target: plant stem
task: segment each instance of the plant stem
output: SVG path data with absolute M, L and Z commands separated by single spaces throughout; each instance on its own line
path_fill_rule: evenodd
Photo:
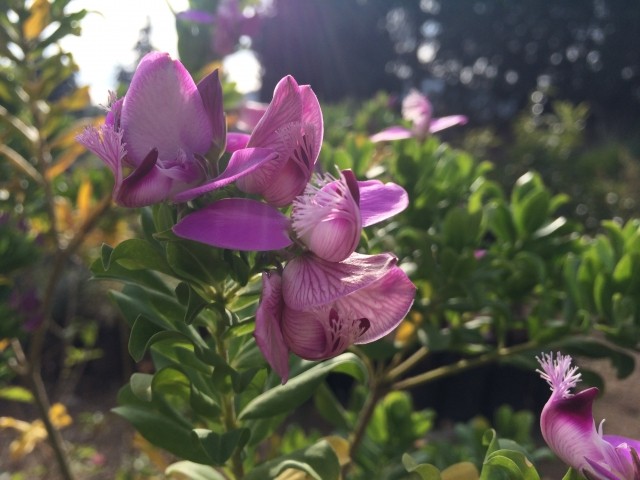
M 374 380 L 371 390 L 362 409 L 352 436 L 350 443 L 350 452 L 349 456 L 353 459 L 358 448 L 364 437 L 368 425 L 371 419 L 376 406 L 378 402 L 384 395 L 388 389 L 387 387 Z
M 389 381 L 393 381 L 408 371 L 416 365 L 422 360 L 429 354 L 429 350 L 425 347 L 419 348 L 419 349 L 398 365 L 391 369 L 387 374 L 387 378 Z
M 223 419 L 226 431 L 229 432 L 238 428 L 237 418 L 235 408 L 233 392 L 232 387 L 228 390 L 223 392 L 222 401 L 222 411 Z M 244 479 L 244 468 L 242 458 L 242 450 L 236 447 L 231 457 L 231 470 L 236 480 Z M 228 363 L 228 353 L 225 342 L 223 337 L 225 326 L 220 322 L 216 330 L 215 335 L 216 347 L 220 356 Z M 222 297 L 219 301 L 224 305 Z
M 48 439 L 54 451 L 62 477 L 66 480 L 73 480 L 74 478 L 61 434 L 52 424 L 49 417 L 50 404 L 41 374 L 41 362 L 45 336 L 51 324 L 55 290 L 69 257 L 80 247 L 85 237 L 95 226 L 99 219 L 109 208 L 111 204 L 111 195 L 107 195 L 97 206 L 68 244 L 66 249 L 62 249 L 56 244 L 53 267 L 45 291 L 42 307 L 42 322 L 33 334 L 29 348 L 29 357 L 25 355 L 21 348 L 13 347 L 19 362 L 32 390 L 40 416 L 48 433 Z M 55 218 L 51 218 L 50 222 L 55 222 Z
M 64 445 L 64 441 L 59 431 L 53 424 L 49 415 L 50 405 L 42 378 L 39 370 L 33 368 L 26 357 L 19 341 L 15 338 L 12 342 L 12 348 L 15 354 L 20 370 L 26 375 L 31 391 L 33 394 L 38 412 L 48 434 L 48 440 L 54 452 L 60 471 L 61 476 L 65 480 L 73 480 L 74 478 L 66 450 Z
M 415 376 L 398 381 L 390 387 L 394 390 L 407 390 L 426 383 L 484 365 L 495 362 L 501 358 L 531 350 L 537 346 L 537 342 L 530 341 L 513 347 L 506 347 L 500 348 L 495 351 L 469 359 L 462 359 L 457 362 L 434 369 Z

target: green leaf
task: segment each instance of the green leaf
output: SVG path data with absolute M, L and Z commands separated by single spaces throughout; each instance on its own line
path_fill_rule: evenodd
M 133 284 L 167 294 L 173 292 L 160 277 L 156 272 L 149 270 L 129 270 L 116 263 L 111 263 L 107 271 L 104 266 L 104 261 L 109 261 L 110 255 L 108 248 L 105 252 L 103 247 L 103 253 L 106 253 L 106 256 L 100 259 L 96 259 L 92 264 L 90 268 L 93 275 L 99 279 L 114 279 L 128 283 Z
M 327 375 L 332 371 L 346 373 L 362 382 L 366 379 L 367 371 L 361 360 L 355 355 L 351 353 L 347 353 L 315 365 L 302 373 L 290 379 L 286 384 L 278 386 L 263 393 L 252 400 L 242 411 L 239 416 L 240 419 L 252 419 L 263 418 L 289 412 L 310 398 Z
M 321 440 L 321 441 L 305 449 L 294 452 L 272 460 L 260 465 L 248 474 L 245 478 L 247 480 L 263 480 L 274 479 L 285 470 L 289 468 L 302 471 L 315 480 L 337 480 L 340 478 L 341 468 L 337 455 L 327 440 Z
M 336 428 L 342 430 L 349 430 L 349 425 L 344 407 L 340 403 L 326 383 L 322 383 L 316 391 L 314 397 L 314 405 L 319 414 Z
M 103 251 L 103 263 L 107 271 L 111 263 L 116 262 L 125 268 L 131 270 L 153 270 L 170 275 L 174 274 L 165 259 L 163 254 L 157 250 L 157 247 L 146 240 L 136 238 L 132 238 L 124 241 L 117 245 L 111 252 L 108 263 L 104 263 L 105 255 Z
M 512 215 L 508 208 L 501 202 L 493 202 L 489 204 L 487 212 L 488 224 L 489 230 L 501 241 L 510 244 L 514 242 L 516 238 L 516 231 Z
M 229 459 L 236 449 L 242 449 L 247 442 L 250 436 L 250 431 L 246 428 L 240 428 L 221 434 L 205 429 L 193 429 L 193 438 L 202 448 L 210 458 L 213 464 L 218 465 L 223 465 Z
M 612 301 L 613 289 L 611 283 L 610 277 L 601 272 L 595 278 L 593 290 L 593 297 L 598 313 L 608 318 L 612 312 Z
M 566 476 L 563 476 L 562 480 L 585 480 L 585 477 L 581 476 L 579 473 L 572 468 L 569 468 L 569 469 L 565 475 Z
M 150 402 L 152 398 L 151 383 L 152 385 L 153 375 L 151 374 L 137 373 L 133 373 L 130 379 L 129 383 L 132 391 L 134 395 L 143 401 Z
M 226 275 L 226 271 L 225 264 L 219 259 L 217 250 L 205 245 L 194 242 L 182 241 L 173 241 L 168 243 L 166 249 L 167 261 L 173 270 L 177 275 L 186 280 L 191 281 L 207 286 L 215 285 L 224 280 Z
M 152 207 L 153 215 L 153 219 L 155 226 L 156 232 L 161 232 L 170 231 L 175 224 L 175 211 L 169 204 L 165 203 L 156 204 Z
M 548 217 L 549 213 L 550 197 L 550 193 L 544 189 L 533 193 L 524 198 L 521 204 L 513 204 L 514 218 L 519 231 L 524 237 L 529 237 L 544 224 Z
M 138 316 L 134 323 L 131 331 L 128 345 L 128 349 L 130 354 L 136 362 L 141 361 L 150 345 L 154 342 L 150 340 L 155 336 L 161 333 L 170 334 L 174 334 L 174 332 L 166 332 L 154 323 L 142 316 Z M 156 341 L 160 337 L 155 337 Z
M 165 470 L 164 474 L 172 478 L 176 478 L 182 480 L 225 480 L 228 478 L 210 466 L 198 464 L 188 461 L 180 461 L 168 466 Z M 178 477 L 171 477 L 174 473 Z
M 189 325 L 192 324 L 195 319 L 198 315 L 209 303 L 206 299 L 202 298 L 190 285 L 182 281 L 176 288 L 176 295 L 182 304 L 187 306 L 184 319 L 185 323 Z
M 107 244 L 103 243 L 101 249 L 101 259 L 103 267 L 105 271 L 109 269 L 110 263 L 110 259 L 114 249 L 110 246 Z
M 16 386 L 9 386 L 7 387 L 0 388 L 0 399 L 28 403 L 32 403 L 34 399 L 32 393 L 24 387 Z
M 418 464 L 410 455 L 405 453 L 402 457 L 402 461 L 403 465 L 407 472 L 417 474 L 421 480 L 442 480 L 441 474 L 439 470 L 434 466 L 430 464 Z
M 125 405 L 114 408 L 112 411 L 128 420 L 144 438 L 153 444 L 165 449 L 181 458 L 198 463 L 207 464 L 210 460 L 199 444 L 194 443 L 191 430 L 159 413 L 152 411 L 150 406 L 136 405 Z
M 443 229 L 444 240 L 447 245 L 458 251 L 462 250 L 466 246 L 474 246 L 480 231 L 480 222 L 482 218 L 481 211 L 471 214 L 464 208 L 458 207 L 449 210 L 444 218 Z

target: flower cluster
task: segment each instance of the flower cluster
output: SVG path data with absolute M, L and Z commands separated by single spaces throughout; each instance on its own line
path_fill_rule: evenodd
M 289 352 L 314 361 L 336 356 L 353 344 L 368 343 L 383 337 L 399 324 L 413 304 L 415 288 L 392 254 L 365 255 L 356 252 L 363 228 L 387 219 L 408 207 L 407 193 L 399 185 L 372 180 L 358 181 L 349 169 L 334 176 L 318 174 L 317 162 L 323 139 L 323 120 L 319 102 L 309 86 L 300 86 L 291 75 L 278 82 L 272 99 L 250 134 L 226 133 L 220 83 L 215 72 L 196 85 L 181 64 L 164 54 L 150 53 L 141 62 L 124 99 L 113 99 L 104 126 L 87 130 L 77 138 L 108 165 L 115 175 L 114 200 L 123 206 L 136 207 L 164 201 L 185 202 L 235 182 L 239 194 L 217 200 L 181 218 L 172 230 L 177 236 L 221 248 L 249 251 L 279 251 L 288 262 L 264 273 L 262 296 L 256 315 L 255 340 L 272 369 L 286 382 L 289 375 Z M 225 170 L 219 174 L 218 162 L 226 149 L 230 156 Z
M 542 412 L 540 422 L 542 434 L 546 442 L 559 458 L 589 479 L 606 480 L 624 480 L 640 478 L 640 460 L 638 456 L 640 449 L 640 441 L 615 435 L 603 435 L 602 422 L 597 430 L 592 413 L 593 402 L 598 393 L 598 388 L 592 387 L 572 395 L 571 391 L 579 381 L 581 376 L 576 366 L 571 367 L 572 358 L 558 353 L 554 360 L 553 354 L 544 354 L 537 359 L 543 370 L 537 370 L 551 387 L 552 393 Z

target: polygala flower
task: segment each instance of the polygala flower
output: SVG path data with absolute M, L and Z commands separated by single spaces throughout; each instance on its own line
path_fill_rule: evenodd
M 322 259 L 333 262 L 337 262 L 345 259 L 354 252 L 359 242 L 362 228 L 362 224 L 359 206 L 359 189 L 355 177 L 351 171 L 344 171 L 338 180 L 328 175 L 317 178 L 315 183 L 308 183 L 304 193 L 294 200 L 292 212 L 292 226 L 298 239 L 302 241 L 309 250 Z
M 576 367 L 571 365 L 572 358 L 558 353 L 554 360 L 553 354 L 544 354 L 537 359 L 543 369 L 538 371 L 551 387 L 552 393 L 542 412 L 541 419 L 541 431 L 546 442 L 560 459 L 590 480 L 640 480 L 640 460 L 637 455 L 640 450 L 640 441 L 618 436 L 602 434 L 602 422 L 597 430 L 592 413 L 592 405 L 599 389 L 592 387 L 575 394 L 570 392 L 579 382 L 581 375 Z
M 350 345 L 370 343 L 384 336 L 397 327 L 409 310 L 414 300 L 415 287 L 404 272 L 398 267 L 396 258 L 390 254 L 364 255 L 354 253 L 342 262 L 329 262 L 309 253 L 295 258 L 286 265 L 282 274 L 272 271 L 263 273 L 263 288 L 261 300 L 256 315 L 256 326 L 254 334 L 256 341 L 266 360 L 285 383 L 289 375 L 289 351 L 308 360 L 321 360 L 333 357 L 345 351 Z
M 209 166 L 203 156 L 213 147 L 223 147 L 225 128 L 221 89 L 217 71 L 208 76 L 197 86 L 184 67 L 179 61 L 171 59 L 168 54 L 153 52 L 146 55 L 141 61 L 133 76 L 129 90 L 124 97 L 118 100 L 112 97 L 110 101 L 110 110 L 103 125 L 98 129 L 89 127 L 76 139 L 103 160 L 114 173 L 115 181 L 113 196 L 116 202 L 126 207 L 136 207 L 148 205 L 172 198 L 178 193 L 202 183 L 207 179 Z
M 168 200 L 183 202 L 214 189 L 220 188 L 251 172 L 270 159 L 269 152 L 248 150 L 241 155 L 232 155 L 224 172 L 218 176 L 216 163 L 225 148 L 226 123 L 222 103 L 222 90 L 216 70 L 196 85 L 182 64 L 165 53 L 152 52 L 144 56 L 137 68 L 128 91 L 122 99 L 111 98 L 109 111 L 103 124 L 99 129 L 90 127 L 78 136 L 77 140 L 103 160 L 115 174 L 113 197 L 118 204 L 128 207 L 140 207 Z
M 417 90 L 413 88 L 402 101 L 402 113 L 403 119 L 412 123 L 412 128 L 408 129 L 402 126 L 393 126 L 375 134 L 370 137 L 371 141 L 376 142 L 389 141 L 405 139 L 414 137 L 420 139 L 424 139 L 429 135 L 451 127 L 466 124 L 469 119 L 463 115 L 455 115 L 438 118 L 432 118 L 432 112 L 433 108 L 428 98 Z
M 294 198 L 303 192 L 313 173 L 323 140 L 323 121 L 319 103 L 314 93 L 308 85 L 299 86 L 293 77 L 287 75 L 277 84 L 271 103 L 251 134 L 245 148 L 233 153 L 237 155 L 243 152 L 260 152 L 266 156 L 272 156 L 272 159 L 238 181 L 237 186 L 246 193 L 261 195 L 267 202 L 277 207 L 282 207 L 290 204 Z

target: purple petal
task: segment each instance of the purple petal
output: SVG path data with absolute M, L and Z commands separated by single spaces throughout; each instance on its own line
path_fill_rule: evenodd
M 629 461 L 631 462 L 631 456 L 629 448 L 634 448 L 640 455 L 640 440 L 633 439 L 621 436 L 613 435 L 603 435 L 603 439 L 615 447 L 625 445 L 624 449 L 620 449 L 625 452 L 625 456 L 628 456 Z
M 445 129 L 460 125 L 465 125 L 468 121 L 468 117 L 461 115 L 455 115 L 438 118 L 433 118 L 429 124 L 429 133 L 435 133 L 441 131 Z
M 388 141 L 402 140 L 403 139 L 412 138 L 414 135 L 412 131 L 404 127 L 400 126 L 392 126 L 375 134 L 370 136 L 370 140 L 375 143 L 379 142 Z
M 139 166 L 127 177 L 122 181 L 120 187 L 114 190 L 114 200 L 120 205 L 132 208 L 151 205 L 166 200 L 169 196 L 173 187 L 174 181 L 162 172 L 162 170 L 157 164 L 158 151 L 154 149 L 147 155 Z
M 283 385 L 288 379 L 289 374 L 288 349 L 284 340 L 281 328 L 281 322 L 284 305 L 282 297 L 282 280 L 280 274 L 273 272 L 263 272 L 262 279 L 262 293 L 256 316 L 254 335 L 257 344 L 263 355 L 271 367 L 281 377 Z
M 350 256 L 355 250 L 360 240 L 362 227 L 358 204 L 353 197 L 346 177 L 352 178 L 352 172 L 348 171 L 338 180 L 329 177 L 319 180 L 317 184 L 313 183 L 308 184 L 303 195 L 298 196 L 294 201 L 291 216 L 293 228 L 299 240 L 303 242 L 306 247 L 318 257 L 331 262 L 339 262 Z M 359 191 L 354 176 L 355 191 Z
M 282 329 L 285 341 L 291 351 L 300 357 L 309 360 L 322 360 L 342 353 L 349 345 L 344 342 L 340 345 L 330 345 L 328 327 L 321 317 L 328 316 L 329 309 L 302 311 L 293 310 L 285 305 L 283 312 Z
M 240 149 L 232 155 L 226 168 L 222 174 L 211 181 L 207 183 L 191 189 L 183 191 L 175 195 L 173 199 L 176 203 L 189 201 L 205 193 L 224 187 L 257 170 L 262 170 L 267 169 L 274 159 L 277 158 L 277 154 L 271 150 L 259 148 Z
M 252 101 L 247 101 L 239 108 L 238 119 L 235 125 L 241 130 L 251 132 L 257 125 L 267 110 L 268 104 Z
M 233 132 L 231 133 L 227 133 L 227 137 L 226 146 L 225 150 L 230 153 L 233 153 L 238 150 L 246 148 L 248 142 L 250 138 L 249 134 Z
M 232 158 L 235 156 L 242 158 L 249 156 L 251 151 L 263 152 L 268 153 L 268 160 L 261 163 L 260 169 L 252 169 L 249 175 L 245 175 L 238 181 L 237 185 L 240 190 L 246 193 L 255 194 L 261 194 L 271 186 L 271 184 L 276 183 L 282 186 L 282 178 L 278 175 L 282 169 L 283 164 L 286 159 L 281 156 L 278 152 L 270 148 L 246 148 L 234 152 Z
M 363 228 L 387 219 L 401 212 L 407 208 L 409 201 L 407 193 L 403 188 L 396 184 L 392 183 L 388 183 L 384 184 L 377 180 L 371 180 L 358 182 L 360 193 L 360 208 Z
M 284 337 L 289 349 L 302 358 L 313 360 L 319 360 L 333 357 L 343 352 L 352 344 L 369 343 L 380 338 L 398 326 L 412 305 L 415 293 L 415 287 L 400 268 L 394 266 L 388 273 L 375 282 L 348 295 L 338 298 L 335 302 L 303 311 L 295 310 L 285 304 L 281 325 Z
M 300 122 L 302 114 L 302 101 L 298 86 L 294 78 L 289 75 L 279 81 L 275 88 L 273 98 L 263 116 L 252 133 L 248 146 L 251 147 L 273 147 L 273 144 L 279 142 L 279 135 L 277 131 L 289 124 L 295 122 Z
M 603 440 L 613 446 L 622 467 L 630 471 L 634 471 L 637 477 L 640 473 L 640 465 L 637 464 L 637 457 L 635 460 L 631 450 L 635 450 L 635 454 L 640 454 L 640 441 L 638 440 L 620 436 L 612 435 L 603 435 Z
M 117 131 L 111 125 L 105 124 L 99 128 L 92 127 L 88 127 L 76 137 L 77 141 L 96 155 L 112 170 L 116 179 L 115 184 L 118 188 L 122 180 L 122 163 L 126 155 L 125 147 L 122 141 L 122 131 Z
M 299 87 L 294 78 L 288 75 L 282 79 L 275 88 L 273 99 L 252 133 L 247 146 L 254 147 L 270 148 L 278 153 L 278 159 L 272 163 L 269 170 L 263 169 L 245 177 L 237 184 L 243 192 L 262 195 L 270 204 L 280 207 L 290 204 L 296 196 L 302 193 L 311 176 L 317 160 L 322 142 L 323 128 L 321 111 L 316 97 L 308 86 Z
M 612 471 L 617 472 L 633 471 L 632 465 L 625 463 L 614 447 L 602 438 L 596 430 L 592 413 L 592 404 L 598 393 L 598 388 L 590 388 L 574 395 L 562 397 L 554 392 L 543 409 L 540 423 L 543 436 L 546 442 L 559 458 L 578 471 L 592 471 L 592 464 L 608 466 Z
M 324 129 L 322 112 L 317 97 L 309 85 L 299 87 L 302 104 L 302 121 L 304 133 L 308 140 L 310 149 L 309 154 L 310 166 L 312 170 L 316 162 L 322 146 Z
M 428 98 L 416 89 L 412 89 L 407 96 L 403 99 L 402 106 L 402 117 L 412 123 L 412 129 L 415 136 L 422 138 L 429 133 L 429 126 L 432 116 L 432 106 Z
M 218 68 L 199 82 L 197 86 L 199 92 L 212 129 L 212 143 L 220 149 L 225 141 L 226 129 L 226 120 L 223 108 L 223 96 L 222 87 L 220 82 Z
M 176 16 L 179 19 L 191 22 L 200 23 L 204 24 L 214 22 L 215 16 L 209 12 L 198 10 L 192 9 L 194 10 L 188 10 L 181 12 L 177 13 Z
M 129 161 L 137 166 L 152 148 L 157 148 L 159 152 L 159 162 L 172 161 L 178 156 L 180 150 L 186 152 L 188 157 L 196 153 L 204 154 L 210 149 L 212 134 L 212 128 L 200 94 L 192 78 L 180 62 L 172 60 L 168 54 L 153 52 L 144 57 L 136 70 L 122 106 L 121 128 L 124 132 L 123 139 L 127 148 Z
M 338 299 L 337 304 L 342 310 L 350 312 L 357 312 L 358 318 L 366 318 L 371 326 L 355 340 L 355 344 L 363 344 L 372 342 L 386 335 L 398 326 L 408 313 L 413 303 L 416 288 L 401 268 L 394 266 L 390 271 L 377 281 L 366 287 L 356 291 L 352 294 Z
M 265 175 L 261 177 L 263 187 L 253 193 L 260 193 L 267 202 L 277 207 L 284 207 L 290 204 L 298 195 L 302 194 L 312 175 L 312 171 L 306 163 L 300 161 L 300 157 L 305 158 L 304 154 L 297 154 L 294 152 L 289 158 L 280 156 L 276 161 L 271 162 L 272 168 L 278 170 L 270 175 L 266 175 L 267 169 L 263 170 Z M 254 178 L 260 176 L 263 172 L 253 174 Z M 245 191 L 249 192 L 244 184 Z M 278 160 L 285 160 L 283 163 Z M 299 152 L 302 148 L 296 150 Z
M 277 210 L 267 204 L 250 199 L 234 198 L 226 198 L 218 201 L 185 217 L 173 227 L 173 232 L 178 236 L 221 248 L 250 251 L 259 251 L 278 250 L 293 244 L 288 235 L 289 225 L 289 219 Z
M 388 273 L 395 266 L 396 258 L 390 254 L 382 254 L 370 256 L 353 253 L 350 257 L 341 262 L 329 262 L 312 255 L 304 255 L 293 259 L 286 266 L 283 273 L 283 295 L 287 306 L 295 310 L 304 311 L 333 302 L 339 298 L 348 295 L 373 283 Z

